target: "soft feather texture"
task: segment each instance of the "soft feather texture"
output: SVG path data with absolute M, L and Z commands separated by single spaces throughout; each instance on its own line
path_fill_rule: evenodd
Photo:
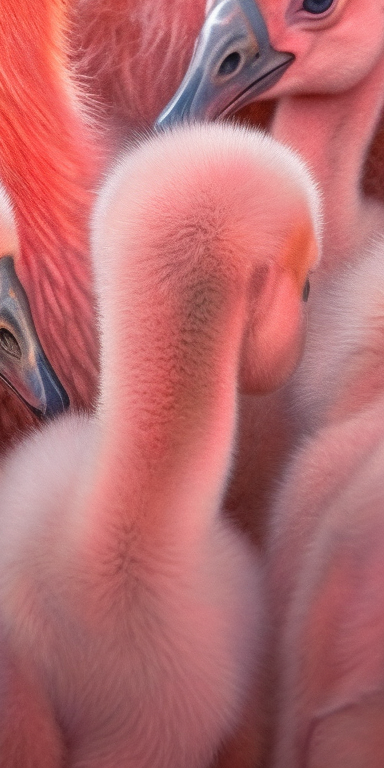
M 0 72 L 0 106 L 3 117 L 0 141 L 0 177 L 13 202 L 20 246 L 17 262 L 17 273 L 27 293 L 38 334 L 49 359 L 68 392 L 73 406 L 90 407 L 95 398 L 98 348 L 96 338 L 89 255 L 89 219 L 93 196 L 92 188 L 100 168 L 101 144 L 97 140 L 84 106 L 84 95 L 69 74 L 66 37 L 68 32 L 67 5 L 63 0 L 37 0 L 31 4 L 22 0 L 16 6 L 11 0 L 2 0 L 0 7 L 1 63 Z M 2 446 L 29 422 L 23 407 L 0 384 L 0 433 Z
M 288 17 L 288 1 L 259 0 L 275 47 L 294 52 L 296 60 L 271 93 L 279 99 L 272 127 L 273 135 L 297 150 L 309 163 L 324 193 L 324 259 L 313 281 L 306 350 L 296 375 L 286 389 L 283 407 L 288 418 L 287 460 L 295 443 L 302 443 L 285 473 L 276 507 L 272 512 L 270 551 L 271 604 L 274 615 L 271 678 L 277 678 L 272 707 L 277 710 L 275 766 L 374 766 L 383 764 L 384 750 L 381 738 L 383 715 L 380 692 L 371 698 L 373 676 L 380 680 L 380 611 L 382 584 L 378 563 L 382 546 L 380 512 L 384 500 L 380 475 L 383 405 L 383 247 L 382 206 L 362 193 L 364 163 L 383 107 L 384 21 L 382 10 L 357 0 L 335 2 L 326 16 L 305 14 L 303 10 Z
M 71 41 L 76 70 L 87 84 L 101 106 L 106 126 L 111 122 L 120 134 L 126 135 L 133 130 L 152 126 L 162 108 L 170 98 L 180 83 L 193 49 L 193 45 L 204 18 L 204 2 L 181 3 L 177 0 L 157 0 L 155 5 L 152 0 L 116 0 L 106 3 L 102 0 L 94 0 L 90 3 L 75 0 L 72 7 L 72 32 Z
M 89 92 L 111 143 L 121 145 L 136 132 L 151 127 L 182 81 L 192 55 L 194 44 L 204 19 L 205 0 L 139 0 L 73 0 L 71 17 L 70 53 L 74 70 Z M 239 118 L 255 126 L 266 127 L 274 105 L 266 103 L 252 105 L 239 112 Z
M 384 432 L 383 356 L 382 347 L 384 328 L 384 292 L 383 241 L 381 237 L 355 262 L 340 269 L 328 289 L 314 301 L 309 340 L 297 377 L 296 385 L 304 397 L 303 410 L 307 415 L 307 428 L 312 434 L 297 452 L 284 477 L 272 520 L 269 553 L 270 598 L 274 609 L 274 640 L 280 677 L 277 707 L 279 711 L 275 765 L 287 767 L 303 762 L 307 765 L 348 766 L 381 766 L 384 758 L 383 729 L 383 587 Z
M 0 381 L 0 451 L 8 445 L 10 440 L 15 440 L 18 432 L 26 429 L 37 423 L 37 418 L 18 400 L 5 383 Z M 20 260 L 20 245 L 14 209 L 10 198 L 1 182 L 0 185 L 0 257 L 12 255 L 16 269 Z
M 294 52 L 296 59 L 268 94 L 278 100 L 271 128 L 273 136 L 296 150 L 307 161 L 321 188 L 324 198 L 324 227 L 323 256 L 320 268 L 311 282 L 309 329 L 316 327 L 311 308 L 317 300 L 320 305 L 342 264 L 349 264 L 368 250 L 372 237 L 383 233 L 383 205 L 363 193 L 363 172 L 369 146 L 379 121 L 384 97 L 383 81 L 384 59 L 384 23 L 381 6 L 367 7 L 363 0 L 338 0 L 326 14 L 310 14 L 284 0 L 259 0 L 259 6 L 268 27 L 272 45 L 277 49 Z M 305 392 L 316 385 L 318 399 L 323 396 L 324 386 L 315 366 L 306 372 L 312 383 L 302 377 L 296 387 L 290 386 L 267 400 L 261 409 L 258 404 L 248 399 L 242 405 L 238 468 L 229 492 L 228 506 L 254 535 L 262 540 L 266 524 L 264 511 L 269 510 L 274 487 L 293 450 L 308 428 L 308 416 L 305 405 Z M 322 346 L 331 350 L 331 339 L 323 335 Z M 329 351 L 329 375 L 333 377 L 332 355 Z M 262 478 L 256 483 L 254 477 Z
M 271 94 L 279 101 L 273 127 L 274 135 L 299 151 L 310 164 L 325 193 L 325 255 L 321 277 L 313 279 L 308 349 L 293 386 L 260 404 L 246 397 L 241 404 L 242 422 L 238 452 L 238 470 L 226 504 L 253 533 L 262 538 L 261 516 L 273 484 L 299 436 L 322 427 L 315 442 L 306 443 L 287 476 L 277 526 L 280 544 L 275 554 L 279 577 L 274 597 L 278 607 L 293 586 L 289 576 L 305 559 L 290 618 L 289 649 L 283 659 L 288 666 L 279 759 L 282 766 L 308 760 L 310 765 L 382 766 L 383 749 L 378 742 L 381 719 L 380 694 L 361 708 L 354 705 L 345 719 L 344 713 L 315 731 L 319 752 L 311 757 L 301 751 L 306 738 L 299 729 L 308 727 L 308 719 L 339 705 L 333 696 L 329 668 L 343 679 L 345 666 L 352 666 L 352 684 L 365 669 L 357 661 L 365 654 L 379 659 L 374 672 L 380 680 L 380 650 L 369 638 L 369 627 L 376 622 L 379 645 L 381 641 L 380 596 L 382 581 L 379 564 L 382 550 L 381 522 L 365 484 L 369 479 L 381 505 L 381 474 L 374 475 L 375 459 L 368 459 L 376 440 L 381 441 L 382 342 L 381 257 L 367 257 L 361 272 L 353 266 L 339 269 L 342 262 L 351 265 L 369 250 L 372 233 L 382 233 L 382 208 L 362 193 L 362 188 L 383 199 L 382 127 L 383 77 L 383 16 L 380 4 L 369 5 L 363 0 L 338 0 L 325 19 L 307 14 L 287 0 L 259 0 L 275 48 L 295 52 L 296 60 Z M 134 78 L 145 60 L 147 48 L 152 51 L 151 66 L 156 70 L 156 40 L 168 34 L 154 11 L 143 34 L 138 21 L 132 68 L 113 68 L 122 93 L 140 95 L 140 78 Z M 172 82 L 189 46 L 192 32 L 188 33 L 188 5 L 175 2 L 167 53 L 174 48 L 173 69 L 167 80 L 161 67 L 161 85 L 151 90 L 148 114 L 152 117 L 157 96 L 165 101 L 167 82 Z M 96 62 L 98 48 L 102 50 L 103 33 L 95 15 L 94 30 L 88 38 L 83 69 L 103 80 L 107 75 Z M 114 94 L 110 97 L 105 88 L 103 95 L 114 117 L 119 113 Z M 358 554 L 348 569 L 344 568 L 346 548 Z M 341 484 L 341 496 L 331 503 L 334 483 Z M 128 44 L 118 60 L 131 61 Z M 347 497 L 355 474 L 354 501 Z M 85 1 L 82 6 L 92 16 L 93 6 Z M 372 568 L 359 566 L 372 556 Z M 347 498 L 351 517 L 342 510 Z M 348 610 L 353 618 L 345 624 L 344 617 Z M 315 685 L 324 685 L 323 699 Z M 305 657 L 302 664 L 294 643 Z M 180 38 L 172 33 L 178 22 Z M 284 519 L 285 505 L 293 511 Z M 324 695 L 330 696 L 331 704 L 324 704 Z M 361 577 L 362 585 L 359 599 L 358 582 Z M 324 634 L 324 649 L 318 647 Z M 369 407 L 376 396 L 378 403 Z
M 0 533 L 1 698 L 0 717 L 0 765 L 6 767 L 55 768 L 64 763 L 72 768 L 191 768 L 209 765 L 219 747 L 236 726 L 251 685 L 259 679 L 264 625 L 258 554 L 220 511 L 235 444 L 238 380 L 248 359 L 254 388 L 277 385 L 290 372 L 300 352 L 305 313 L 301 296 L 307 273 L 317 264 L 318 196 L 302 163 L 266 136 L 219 126 L 196 127 L 151 139 L 120 161 L 106 184 L 96 209 L 93 245 L 99 299 L 102 346 L 101 400 L 94 417 L 64 416 L 19 446 L 2 467 Z M 260 704 L 254 702 L 254 730 L 258 730 Z M 292 234 L 300 230 L 300 248 Z
M 365 250 L 372 235 L 382 231 L 382 206 L 362 193 L 368 150 L 378 126 L 383 102 L 384 33 L 381 7 L 377 5 L 367 10 L 365 0 L 338 0 L 325 19 L 297 8 L 294 12 L 288 0 L 259 0 L 259 6 L 268 26 L 272 44 L 277 50 L 292 51 L 297 58 L 268 96 L 277 100 L 277 109 L 272 125 L 274 136 L 296 149 L 306 159 L 323 190 L 325 209 L 324 255 L 320 272 L 311 282 L 313 295 L 322 286 L 316 287 L 339 262 L 346 261 Z M 121 116 L 115 120 L 126 130 L 153 119 L 156 109 L 160 111 L 163 92 L 171 86 L 187 64 L 201 6 L 173 0 L 167 7 L 168 18 L 161 4 L 151 3 L 151 15 L 146 3 L 122 3 L 100 7 L 85 0 L 80 4 L 77 29 L 84 45 L 76 48 L 86 71 L 102 89 L 112 114 Z M 300 394 L 293 400 L 290 391 L 267 399 L 261 404 L 247 397 L 241 404 L 242 422 L 237 468 L 228 495 L 227 506 L 256 539 L 262 540 L 265 525 L 264 511 L 268 509 L 273 485 L 298 438 L 302 434 L 306 418 L 300 406 Z M 122 100 L 117 107 L 114 88 L 119 88 L 119 94 L 127 94 L 125 108 Z M 107 48 L 115 52 L 113 63 L 105 54 Z M 151 78 L 151 88 L 141 88 L 147 76 Z M 144 108 L 139 115 L 140 97 Z

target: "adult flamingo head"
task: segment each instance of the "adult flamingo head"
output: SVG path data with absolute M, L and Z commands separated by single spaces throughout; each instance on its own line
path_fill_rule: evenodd
M 58 379 L 45 354 L 36 331 L 27 296 L 16 274 L 14 260 L 18 258 L 19 245 L 12 210 L 4 190 L 0 186 L 0 377 L 38 417 L 48 417 L 64 411 L 69 405 L 68 395 Z
M 335 93 L 354 88 L 372 69 L 384 53 L 384 12 L 380 4 L 370 5 L 368 13 L 364 0 L 258 0 L 257 7 L 254 0 L 217 0 L 213 3 L 208 2 L 206 19 L 196 45 L 192 61 L 182 84 L 173 99 L 160 115 L 157 125 L 164 126 L 188 116 L 193 119 L 210 119 L 231 114 L 242 106 L 255 100 L 259 94 L 268 91 L 268 97 L 275 98 L 290 94 Z M 272 63 L 268 71 L 268 59 Z

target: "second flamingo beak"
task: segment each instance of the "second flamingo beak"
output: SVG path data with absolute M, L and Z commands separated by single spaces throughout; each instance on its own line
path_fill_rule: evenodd
M 66 410 L 69 405 L 69 398 L 48 360 L 40 343 L 34 324 L 26 294 L 16 274 L 12 256 L 0 257 L 0 377 L 39 418 L 51 417 Z
M 155 126 L 164 128 L 185 119 L 192 120 L 213 120 L 218 117 L 231 114 L 252 101 L 259 95 L 274 85 L 294 60 L 293 54 L 277 51 L 271 46 L 266 25 L 260 12 L 253 0 L 215 0 L 209 11 L 196 43 L 191 63 L 178 91 L 160 115 Z

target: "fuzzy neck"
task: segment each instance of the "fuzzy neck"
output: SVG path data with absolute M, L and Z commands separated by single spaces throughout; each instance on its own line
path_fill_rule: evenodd
M 100 410 L 100 452 L 96 460 L 97 480 L 92 506 L 96 511 L 97 527 L 102 534 L 102 547 L 115 547 L 117 537 L 114 532 L 110 542 L 104 530 L 124 530 L 131 525 L 152 543 L 166 532 L 171 536 L 182 527 L 183 535 L 190 536 L 206 523 L 219 503 L 230 461 L 236 414 L 236 382 L 244 312 L 242 300 L 236 297 L 238 312 L 229 299 L 230 289 L 216 293 L 215 287 L 198 279 L 195 285 L 180 289 L 171 288 L 164 305 L 161 300 L 162 290 L 157 291 L 158 304 L 135 300 L 134 295 L 129 296 L 129 317 L 117 337 L 121 338 L 103 360 L 102 403 Z M 119 343 L 125 353 L 118 355 Z
M 324 255 L 320 271 L 329 271 L 332 266 L 349 258 L 350 254 L 363 247 L 372 233 L 382 229 L 382 207 L 362 194 L 362 177 L 367 153 L 379 119 L 384 100 L 384 56 L 364 80 L 348 92 L 315 96 L 290 96 L 279 101 L 272 126 L 272 134 L 298 152 L 309 165 L 324 194 Z

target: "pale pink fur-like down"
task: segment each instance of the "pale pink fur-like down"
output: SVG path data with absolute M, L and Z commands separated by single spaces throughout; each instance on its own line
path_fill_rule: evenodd
M 276 698 L 277 717 L 275 766 L 289 768 L 297 765 L 364 768 L 380 768 L 384 759 L 384 623 L 383 619 L 384 561 L 384 391 L 384 357 L 382 351 L 384 331 L 384 242 L 380 237 L 362 258 L 340 270 L 331 287 L 312 303 L 313 323 L 309 333 L 308 344 L 297 377 L 312 435 L 302 443 L 284 477 L 272 517 L 269 556 L 270 597 L 274 612 L 274 661 L 280 681 Z
M 0 763 L 3 768 L 57 768 L 64 763 L 71 768 L 186 768 L 208 766 L 222 743 L 236 726 L 249 689 L 259 675 L 265 626 L 260 567 L 256 550 L 220 511 L 235 448 L 238 385 L 261 392 L 278 385 L 288 376 L 300 354 L 305 323 L 304 284 L 318 257 L 319 216 L 317 194 L 305 169 L 295 156 L 264 135 L 222 126 L 197 126 L 154 138 L 122 158 L 103 189 L 95 212 L 93 244 L 101 335 L 101 398 L 94 417 L 65 416 L 21 444 L 3 465 L 1 477 L 0 554 Z M 260 705 L 254 716 L 257 729 Z

